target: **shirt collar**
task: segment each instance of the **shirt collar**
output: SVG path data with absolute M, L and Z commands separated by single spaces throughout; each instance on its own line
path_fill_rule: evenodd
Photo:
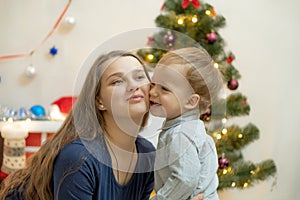
M 200 115 L 198 110 L 193 110 L 189 111 L 181 115 L 176 118 L 169 120 L 165 120 L 161 129 L 165 131 L 166 130 L 179 124 L 184 122 L 193 120 L 198 119 L 199 119 Z

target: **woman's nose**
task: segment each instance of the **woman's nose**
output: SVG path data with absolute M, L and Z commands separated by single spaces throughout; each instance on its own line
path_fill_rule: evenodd
M 140 87 L 138 83 L 134 81 L 129 81 L 127 87 L 127 91 L 130 92 L 136 91 L 139 87 Z

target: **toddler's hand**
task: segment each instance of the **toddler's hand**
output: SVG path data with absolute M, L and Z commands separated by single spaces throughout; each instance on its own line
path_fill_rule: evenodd
M 204 195 L 201 193 L 199 193 L 199 194 L 189 200 L 203 200 L 204 199 Z

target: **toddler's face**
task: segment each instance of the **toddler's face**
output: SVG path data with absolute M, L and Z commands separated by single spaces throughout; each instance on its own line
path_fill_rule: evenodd
M 152 86 L 150 92 L 150 111 L 154 116 L 163 117 L 168 119 L 172 119 L 177 117 L 188 110 L 184 107 L 188 102 L 188 97 L 193 94 L 193 90 L 185 76 L 187 71 L 186 67 L 179 65 L 175 65 L 162 66 L 164 65 L 159 65 L 155 68 L 154 73 L 152 79 Z

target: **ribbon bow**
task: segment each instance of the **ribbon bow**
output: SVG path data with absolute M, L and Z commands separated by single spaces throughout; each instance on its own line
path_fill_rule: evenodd
M 182 8 L 185 8 L 183 9 L 187 8 L 187 7 L 191 2 L 192 4 L 195 8 L 199 8 L 200 7 L 200 3 L 199 0 L 183 0 L 182 4 Z

